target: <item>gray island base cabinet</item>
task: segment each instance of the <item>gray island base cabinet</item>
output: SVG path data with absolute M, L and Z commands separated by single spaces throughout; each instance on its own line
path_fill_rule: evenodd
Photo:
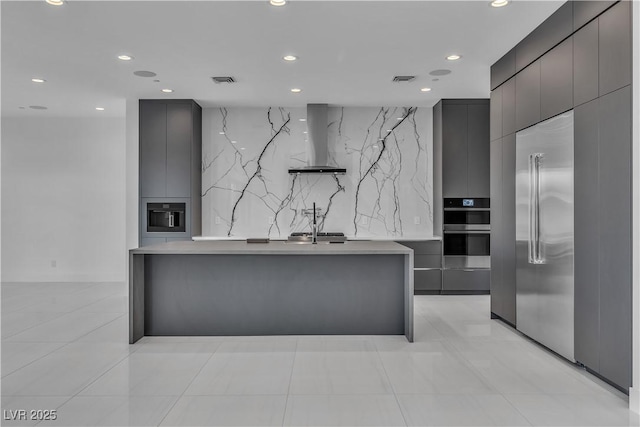
M 275 241 L 265 244 L 249 244 L 244 241 L 199 241 L 195 242 L 172 242 L 130 250 L 130 343 L 134 343 L 145 335 L 169 336 L 282 335 L 405 335 L 408 341 L 413 342 L 413 250 L 393 242 L 352 241 L 342 244 L 305 245 Z

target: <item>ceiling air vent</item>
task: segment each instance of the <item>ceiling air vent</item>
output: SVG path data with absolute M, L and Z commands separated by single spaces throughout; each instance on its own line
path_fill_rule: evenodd
M 416 78 L 414 77 L 416 76 L 395 76 L 392 81 L 395 82 L 409 82 Z
M 235 83 L 236 81 L 233 77 L 227 76 L 221 76 L 219 77 L 212 77 L 212 79 L 216 84 L 225 83 Z

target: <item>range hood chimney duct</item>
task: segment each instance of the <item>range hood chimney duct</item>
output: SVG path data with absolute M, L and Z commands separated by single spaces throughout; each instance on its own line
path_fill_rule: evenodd
M 291 168 L 287 171 L 291 174 L 310 173 L 339 174 L 346 174 L 346 169 L 333 166 L 328 166 L 328 104 L 307 104 L 307 116 L 306 120 L 308 131 L 308 154 L 309 166 L 303 167 Z

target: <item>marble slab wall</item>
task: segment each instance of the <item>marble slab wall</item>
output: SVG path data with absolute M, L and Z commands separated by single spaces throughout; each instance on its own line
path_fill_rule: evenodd
M 323 231 L 340 231 L 349 236 L 368 237 L 431 237 L 433 232 L 432 159 L 432 109 L 409 107 L 329 107 L 328 140 L 329 164 L 347 168 L 346 175 L 290 175 L 287 171 L 290 167 L 307 165 L 308 155 L 306 108 L 211 108 L 203 110 L 202 218 L 203 235 L 285 238 L 293 231 L 310 231 L 309 215 L 303 213 L 315 203 L 323 211 L 319 223 Z

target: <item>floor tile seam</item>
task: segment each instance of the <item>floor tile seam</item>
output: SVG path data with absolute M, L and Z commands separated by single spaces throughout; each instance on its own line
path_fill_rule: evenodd
M 523 412 L 518 409 L 512 401 L 508 398 L 507 394 L 502 393 L 502 395 L 504 399 L 508 402 L 509 405 L 515 409 L 517 413 L 521 415 L 529 424 L 531 426 L 539 426 L 536 424 L 526 416 Z M 546 393 L 527 393 L 531 395 L 537 395 L 544 394 Z
M 72 398 L 77 396 L 109 372 L 125 360 L 130 357 L 131 353 L 129 353 L 124 355 L 124 356 L 120 358 L 114 363 L 110 365 L 101 373 L 94 378 L 89 381 L 85 386 L 80 388 L 76 393 L 72 395 Z
M 376 352 L 377 356 L 389 385 L 391 387 L 392 393 L 398 409 L 400 413 L 405 426 L 409 426 L 405 413 L 402 408 L 394 385 L 391 381 L 381 356 L 377 347 L 374 342 L 375 349 L 376 347 Z
M 211 353 L 207 359 L 202 365 L 196 374 L 192 378 L 175 400 L 171 406 L 166 412 L 162 418 L 158 423 L 157 426 L 160 426 L 171 412 L 178 402 L 184 397 L 185 397 L 185 393 L 193 383 L 197 377 L 201 374 L 205 367 L 213 357 L 213 356 L 221 345 L 218 345 L 215 351 Z
M 32 312 L 35 313 L 55 313 L 60 315 L 48 320 L 37 324 L 20 331 L 5 337 L 4 335 L 2 338 L 2 340 L 8 339 L 15 336 L 27 331 L 33 328 L 44 325 L 45 324 L 55 320 L 67 314 L 69 314 L 69 312 Z M 13 313 L 8 313 L 11 314 Z
M 62 344 L 62 345 L 51 350 L 45 354 L 38 358 L 37 358 L 30 362 L 8 373 L 3 372 L 1 378 L 3 379 L 9 375 L 10 375 L 19 370 L 32 364 L 62 348 L 69 344 L 68 342 L 53 342 L 58 344 Z M 52 342 L 44 342 L 48 344 Z
M 108 295 L 88 304 L 82 306 L 70 311 L 69 313 L 74 313 L 85 308 L 86 307 L 96 304 L 114 296 L 115 295 Z M 127 313 L 127 311 L 124 312 Z
M 88 335 L 103 327 L 104 327 L 118 320 L 127 314 L 123 313 L 115 318 L 99 326 L 98 326 L 82 335 L 71 341 L 70 343 L 78 343 L 79 340 Z
M 295 365 L 298 352 L 299 339 L 296 339 L 296 341 L 293 359 L 291 366 L 291 371 L 289 377 L 289 379 L 285 401 L 284 411 L 283 412 L 281 425 L 284 426 L 286 418 L 287 410 L 291 393 L 291 388 L 294 370 L 295 370 Z

